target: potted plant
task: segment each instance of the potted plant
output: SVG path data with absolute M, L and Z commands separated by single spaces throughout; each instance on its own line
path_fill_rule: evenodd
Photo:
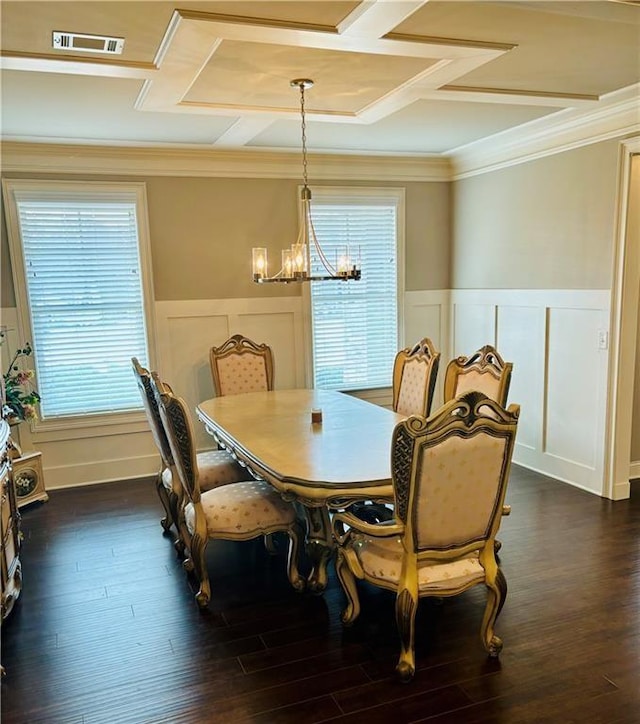
M 25 420 L 37 420 L 37 405 L 41 398 L 35 386 L 35 373 L 33 369 L 23 369 L 17 360 L 32 355 L 32 348 L 28 342 L 24 347 L 19 348 L 15 353 L 2 379 L 2 416 L 11 424 L 16 424 Z M 0 332 L 0 345 L 4 340 L 4 332 Z

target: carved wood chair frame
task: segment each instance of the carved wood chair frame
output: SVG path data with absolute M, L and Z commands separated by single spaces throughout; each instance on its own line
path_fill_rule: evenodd
M 425 366 L 424 374 L 427 380 L 425 387 L 420 411 L 416 411 L 411 414 L 420 414 L 426 417 L 430 414 L 435 388 L 440 358 L 440 353 L 435 348 L 431 340 L 425 337 L 412 347 L 408 347 L 398 352 L 395 357 L 393 371 L 393 410 L 397 411 L 402 389 L 403 375 L 408 364 L 420 364 Z
M 221 396 L 223 386 L 218 364 L 220 360 L 236 355 L 250 354 L 263 358 L 267 390 L 272 390 L 274 381 L 274 364 L 272 350 L 266 343 L 259 344 L 240 334 L 235 334 L 218 347 L 211 347 L 209 357 L 214 389 L 216 396 Z
M 513 366 L 512 362 L 505 362 L 495 348 L 491 345 L 486 345 L 469 356 L 460 356 L 450 361 L 446 369 L 444 384 L 444 401 L 447 402 L 455 398 L 458 394 L 459 383 L 466 375 L 489 375 L 498 382 L 498 390 L 496 396 L 491 395 L 502 407 L 506 407 Z
M 374 585 L 396 592 L 396 619 L 401 641 L 401 651 L 396 671 L 402 681 L 409 681 L 415 673 L 414 634 L 415 616 L 419 598 L 426 596 L 453 596 L 483 582 L 487 590 L 487 601 L 481 628 L 481 641 L 490 657 L 498 657 L 503 643 L 494 630 L 496 620 L 504 604 L 507 591 L 506 580 L 495 554 L 495 537 L 500 525 L 520 407 L 512 404 L 507 411 L 482 393 L 469 392 L 445 405 L 429 419 L 413 416 L 397 425 L 392 438 L 392 473 L 395 497 L 396 520 L 375 524 L 368 523 L 347 512 L 336 513 L 333 520 L 333 529 L 338 543 L 336 569 L 347 599 L 347 605 L 342 615 L 343 623 L 350 625 L 361 612 L 355 579 L 365 580 Z M 468 440 L 479 435 L 505 439 L 499 474 L 488 489 L 492 504 L 482 533 L 444 544 L 428 544 L 430 532 L 422 529 L 418 514 L 418 481 L 429 461 L 429 452 L 454 436 Z M 397 583 L 366 573 L 355 550 L 367 538 L 397 538 L 401 543 L 401 567 Z M 419 586 L 419 570 L 421 566 L 459 561 L 475 553 L 478 557 L 484 577 L 452 579 L 451 586 L 440 580 L 437 584 Z
M 185 569 L 194 572 L 199 582 L 199 588 L 195 599 L 201 608 L 207 607 L 211 594 L 211 588 L 207 569 L 206 550 L 210 537 L 206 516 L 202 505 L 197 460 L 194 443 L 194 430 L 187 406 L 183 399 L 175 396 L 172 391 L 159 385 L 156 375 L 152 373 L 152 385 L 173 458 L 173 473 L 182 485 L 184 493 L 178 515 L 178 526 L 187 557 L 184 562 Z M 293 521 L 288 524 L 265 526 L 257 533 L 249 536 L 242 532 L 229 532 L 219 538 L 230 540 L 246 540 L 279 532 L 285 532 L 289 538 L 289 547 L 287 561 L 287 573 L 292 586 L 299 591 L 306 585 L 298 569 L 300 555 L 304 541 L 304 529 L 299 518 L 295 515 Z M 194 510 L 193 532 L 189 531 L 185 517 L 185 506 L 190 503 Z M 236 484 L 231 483 L 224 487 L 228 490 Z M 247 481 L 236 483 L 244 485 Z M 240 509 L 238 517 L 243 515 Z

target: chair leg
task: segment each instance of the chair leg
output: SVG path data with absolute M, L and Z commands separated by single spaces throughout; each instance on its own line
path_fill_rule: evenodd
M 300 556 L 302 551 L 305 537 L 305 531 L 303 525 L 297 520 L 292 527 L 288 530 L 289 542 L 287 565 L 287 574 L 292 587 L 298 592 L 302 592 L 305 588 L 306 583 L 299 571 Z
M 179 557 L 183 558 L 183 567 L 190 573 L 193 569 L 193 563 L 190 552 L 191 548 L 191 537 L 184 516 L 184 508 L 183 501 L 178 498 L 174 493 L 170 493 L 175 499 L 175 525 L 178 532 L 178 536 L 174 542 L 174 546 Z
M 273 538 L 273 534 L 269 534 L 264 536 L 264 542 L 265 548 L 268 553 L 273 556 L 277 555 L 277 548 Z
M 156 487 L 157 493 L 165 512 L 165 516 L 161 520 L 161 524 L 164 532 L 168 532 L 175 521 L 169 495 L 169 493 L 165 487 L 162 480 L 162 469 L 156 479 Z
M 497 658 L 502 650 L 503 644 L 502 640 L 495 634 L 494 629 L 495 622 L 501 611 L 505 601 L 507 593 L 507 584 L 502 570 L 498 568 L 494 584 L 487 581 L 488 598 L 482 623 L 481 634 L 483 644 L 490 657 Z
M 347 560 L 342 549 L 338 547 L 336 562 L 336 571 L 347 600 L 347 604 L 341 615 L 342 623 L 347 626 L 352 624 L 357 618 L 360 612 L 360 605 L 356 582 L 355 578 L 350 568 Z
M 396 619 L 401 641 L 401 651 L 398 663 L 396 667 L 396 672 L 401 682 L 406 683 L 412 680 L 415 673 L 414 639 L 415 635 L 415 618 L 418 596 L 406 588 L 402 588 L 398 593 L 396 600 Z
M 191 538 L 190 547 L 191 557 L 190 559 L 193 563 L 193 569 L 199 584 L 199 589 L 195 597 L 200 608 L 205 608 L 209 602 L 211 593 L 205 554 L 208 541 L 197 534 Z

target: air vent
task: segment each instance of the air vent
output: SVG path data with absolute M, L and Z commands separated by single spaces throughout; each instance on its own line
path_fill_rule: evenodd
M 53 31 L 53 49 L 70 50 L 82 52 L 117 54 L 122 54 L 124 43 L 124 38 L 119 38 L 87 34 Z

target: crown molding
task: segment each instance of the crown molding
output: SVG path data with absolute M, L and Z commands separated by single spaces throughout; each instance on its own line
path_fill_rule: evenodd
M 449 155 L 366 155 L 343 153 L 317 153 L 308 155 L 312 181 L 441 182 L 461 179 L 497 170 L 605 140 L 625 137 L 640 133 L 640 83 L 604 96 L 595 106 L 564 110 L 454 150 Z M 51 139 L 37 143 L 20 140 L 5 139 L 1 144 L 2 172 L 110 175 L 252 178 L 301 178 L 301 159 L 297 152 L 247 149 L 235 150 L 196 147 L 70 144 Z
M 237 151 L 194 148 L 82 145 L 47 143 L 32 143 L 8 140 L 1 143 L 2 172 L 6 172 L 109 175 L 216 177 L 239 178 L 301 178 L 301 158 L 299 154 L 286 152 L 242 150 Z M 341 154 L 309 154 L 310 180 L 389 181 L 438 181 L 449 181 L 451 177 L 450 161 L 444 156 L 372 156 Z
M 564 110 L 454 150 L 448 154 L 452 164 L 452 179 L 456 180 L 493 171 L 600 141 L 628 136 L 640 132 L 640 84 L 635 84 L 603 96 L 597 105 L 586 108 L 573 108 Z

